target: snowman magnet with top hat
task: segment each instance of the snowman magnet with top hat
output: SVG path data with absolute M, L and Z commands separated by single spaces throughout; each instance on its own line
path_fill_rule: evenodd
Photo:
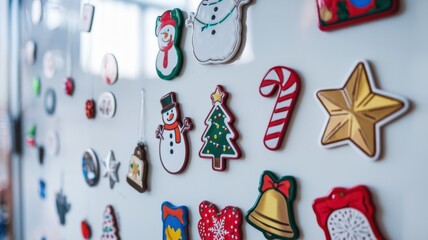
M 162 111 L 161 112 L 164 125 L 159 125 L 156 131 L 156 137 L 160 139 L 159 148 L 159 153 L 162 164 L 166 171 L 172 174 L 181 173 L 186 167 L 188 159 L 188 144 L 186 132 L 192 129 L 192 123 L 190 118 L 185 117 L 182 125 L 179 104 L 175 101 L 176 97 L 174 92 L 170 92 L 161 98 Z

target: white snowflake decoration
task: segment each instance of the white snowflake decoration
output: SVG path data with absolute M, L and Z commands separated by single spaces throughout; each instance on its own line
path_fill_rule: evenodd
M 334 240 L 358 240 L 362 239 L 369 240 L 377 240 L 366 217 L 359 211 L 355 209 L 351 208 L 344 208 L 332 212 L 328 219 L 328 227 L 331 239 Z
M 225 220 L 223 217 L 219 222 L 218 219 L 216 217 L 212 216 L 213 224 L 214 226 L 209 228 L 208 230 L 214 234 L 214 240 L 224 240 L 226 235 L 230 234 L 229 233 L 224 227 L 224 224 Z

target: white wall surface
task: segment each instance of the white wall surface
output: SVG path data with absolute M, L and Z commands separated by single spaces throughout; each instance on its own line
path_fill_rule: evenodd
M 92 33 L 80 33 L 77 28 L 80 5 L 77 1 L 44 1 L 63 13 L 65 19 L 58 29 L 49 29 L 44 20 L 38 25 L 31 25 L 29 13 L 31 1 L 25 0 L 22 6 L 22 47 L 27 39 L 34 39 L 38 45 L 36 65 L 30 66 L 22 61 L 22 82 L 24 130 L 37 123 L 37 142 L 43 143 L 47 130 L 56 130 L 60 137 L 60 153 L 57 157 L 47 156 L 44 165 L 39 165 L 35 149 L 25 148 L 22 160 L 23 225 L 25 239 L 39 239 L 44 235 L 49 239 L 81 239 L 80 223 L 84 218 L 91 224 L 94 240 L 101 235 L 102 215 L 106 205 L 112 204 L 117 212 L 122 239 L 162 239 L 162 228 L 160 206 L 163 201 L 169 201 L 177 205 L 186 205 L 190 211 L 190 235 L 192 239 L 199 239 L 197 224 L 199 220 L 198 206 L 201 201 L 209 200 L 221 208 L 230 205 L 240 207 L 245 214 L 257 200 L 260 174 L 265 170 L 271 170 L 280 176 L 291 175 L 297 179 L 298 189 L 294 207 L 297 223 L 301 233 L 301 239 L 323 239 L 324 235 L 317 223 L 311 204 L 315 198 L 325 196 L 336 186 L 350 187 L 364 183 L 371 189 L 376 209 L 376 218 L 382 232 L 387 239 L 428 239 L 428 231 L 424 228 L 428 212 L 426 184 L 428 180 L 427 141 L 428 131 L 427 70 L 428 48 L 428 1 L 422 0 L 402 1 L 398 14 L 388 18 L 330 32 L 322 32 L 318 28 L 315 0 L 273 0 L 265 1 L 255 0 L 246 10 L 244 38 L 238 58 L 232 64 L 212 65 L 200 65 L 192 55 L 191 30 L 184 30 L 182 41 L 184 65 L 179 77 L 171 81 L 160 80 L 155 74 L 156 40 L 154 33 L 156 16 L 173 7 L 180 7 L 186 14 L 196 10 L 199 0 L 177 1 L 162 1 L 165 5 L 155 6 L 156 1 L 143 0 L 139 3 L 112 1 L 90 1 L 96 8 Z M 320 137 L 326 118 L 324 110 L 315 98 L 315 92 L 320 89 L 342 87 L 350 70 L 360 58 L 370 61 L 377 85 L 385 91 L 407 97 L 412 103 L 409 113 L 383 128 L 382 135 L 382 158 L 375 162 L 368 161 L 350 146 L 324 150 L 320 145 Z M 279 151 L 268 151 L 263 144 L 263 137 L 275 100 L 262 97 L 258 91 L 261 80 L 268 69 L 278 64 L 296 69 L 302 81 L 301 94 L 283 146 Z M 240 134 L 238 143 L 243 153 L 241 160 L 228 161 L 228 170 L 224 172 L 213 172 L 210 160 L 200 158 L 197 153 L 202 145 L 200 138 L 205 128 L 204 121 L 211 108 L 210 95 L 219 83 L 230 93 L 229 107 L 236 117 L 235 126 Z M 183 116 L 191 117 L 196 127 L 188 134 L 190 145 L 190 158 L 188 166 L 182 174 L 171 175 L 164 170 L 158 157 L 158 141 L 155 137 L 156 126 L 162 124 L 160 98 L 171 90 L 176 92 Z M 149 191 L 141 194 L 126 183 L 127 164 L 138 140 L 140 93 L 142 86 L 146 92 L 146 122 L 144 126 L 148 145 L 149 167 Z M 81 160 L 84 150 L 90 147 L 94 149 L 101 161 L 111 149 L 121 164 L 119 171 L 120 182 L 111 190 L 107 179 L 102 177 L 96 187 L 88 187 L 82 175 Z M 87 120 L 84 113 L 84 104 L 87 98 L 97 98 L 103 90 L 115 93 L 118 105 L 114 119 Z M 119 81 L 112 87 L 103 82 L 99 68 L 103 54 L 109 52 L 116 54 L 119 66 Z M 60 190 L 63 175 L 63 188 L 72 206 L 65 226 L 60 226 L 55 207 L 55 193 Z M 42 73 L 42 55 L 52 49 L 63 61 L 53 79 L 46 79 Z M 48 116 L 43 109 L 43 95 L 48 87 L 55 88 L 57 96 L 57 110 L 53 116 Z M 69 65 L 77 88 L 72 98 L 62 92 L 65 75 Z M 243 228 L 245 238 L 251 240 L 264 238 L 260 232 L 245 222 Z M 42 77 L 42 96 L 33 97 L 31 81 L 34 74 Z M 42 177 L 47 183 L 47 199 L 41 200 L 38 194 L 38 182 Z M 66 63 L 68 54 L 72 60 L 71 66 Z

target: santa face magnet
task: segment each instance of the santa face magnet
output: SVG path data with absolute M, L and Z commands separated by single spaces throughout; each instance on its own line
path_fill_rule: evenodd
M 160 140 L 159 147 L 159 153 L 162 165 L 167 172 L 174 174 L 184 171 L 188 160 L 188 146 L 186 132 L 192 129 L 192 123 L 190 118 L 183 118 L 184 125 L 181 121 L 180 109 L 178 104 L 175 99 L 175 92 L 171 92 L 161 98 L 162 109 L 161 113 L 162 115 L 163 125 L 159 125 L 156 131 L 156 137 Z
M 316 0 L 319 19 L 319 28 L 324 31 L 331 30 L 362 22 L 380 18 L 394 14 L 398 9 L 398 0 L 381 0 L 383 1 L 375 0 Z
M 87 149 L 84 153 L 82 159 L 82 169 L 84 178 L 88 185 L 92 187 L 96 185 L 98 181 L 99 177 L 99 168 L 98 161 L 97 157 L 95 153 L 92 149 Z
M 111 92 L 104 92 L 99 96 L 97 105 L 98 107 L 98 111 L 99 115 L 105 118 L 111 118 L 115 115 L 116 107 L 116 100 L 114 96 Z
M 109 85 L 113 85 L 118 79 L 118 64 L 116 59 L 114 55 L 110 53 L 109 53 L 105 55 L 102 62 L 102 72 L 104 81 Z
M 84 32 L 90 32 L 91 30 L 92 24 L 95 8 L 94 6 L 88 3 L 85 3 L 82 10 L 80 24 L 80 30 Z

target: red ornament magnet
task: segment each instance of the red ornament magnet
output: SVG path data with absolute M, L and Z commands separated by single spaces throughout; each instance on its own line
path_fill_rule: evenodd
M 101 93 L 98 99 L 98 104 L 97 102 L 98 107 L 98 111 L 100 116 L 104 118 L 111 118 L 115 115 L 116 109 L 116 100 L 114 96 L 111 92 L 104 92 L 102 93 Z
M 94 100 L 92 99 L 88 99 L 85 103 L 85 112 L 86 116 L 88 119 L 92 119 L 95 118 L 96 110 L 96 104 Z
M 115 84 L 118 79 L 118 64 L 116 58 L 113 54 L 109 53 L 103 57 L 102 66 L 102 72 L 104 81 L 109 85 L 111 85 Z
M 162 97 L 160 101 L 162 106 L 161 114 L 162 114 L 163 125 L 159 125 L 156 131 L 156 138 L 160 139 L 159 146 L 159 154 L 162 165 L 167 172 L 174 174 L 183 172 L 188 162 L 188 150 L 187 131 L 192 130 L 192 123 L 190 118 L 185 117 L 182 124 L 179 104 L 176 101 L 176 96 L 174 92 L 171 92 Z
M 205 121 L 206 128 L 201 138 L 203 145 L 199 153 L 199 157 L 212 159 L 212 168 L 216 171 L 224 171 L 226 168 L 226 159 L 240 159 L 241 153 L 236 141 L 239 135 L 237 131 L 233 128 L 234 117 L 228 108 L 226 104 L 228 94 L 221 85 L 217 85 L 215 92 L 211 94 L 212 108 Z
M 202 201 L 199 206 L 199 211 L 201 218 L 198 223 L 198 229 L 199 235 L 202 240 L 239 240 L 243 239 L 241 226 L 242 224 L 242 213 L 240 209 L 232 206 L 228 206 L 223 209 L 219 212 L 215 205 L 207 201 Z
M 94 14 L 95 8 L 94 6 L 88 3 L 85 3 L 83 6 L 81 14 L 80 25 L 80 30 L 84 32 L 89 32 L 91 31 Z
M 266 239 L 271 239 L 294 240 L 299 238 L 299 230 L 295 222 L 293 207 L 293 202 L 295 198 L 297 185 L 293 176 L 286 176 L 279 178 L 273 173 L 269 171 L 265 171 L 261 176 L 259 190 L 260 194 L 256 203 L 246 214 L 246 219 L 248 223 L 263 233 Z
M 103 216 L 102 231 L 101 240 L 118 240 L 120 239 L 118 226 L 116 217 L 115 212 L 112 206 L 108 205 L 105 210 Z
M 90 239 L 92 235 L 91 228 L 87 221 L 85 220 L 81 222 L 81 227 L 82 237 L 86 240 L 86 239 Z
M 64 88 L 66 95 L 71 96 L 73 95 L 74 91 L 74 82 L 72 78 L 71 77 L 67 77 L 64 83 Z
M 264 144 L 267 149 L 272 150 L 278 150 L 281 146 L 286 130 L 292 116 L 300 89 L 300 80 L 296 72 L 289 68 L 281 66 L 277 66 L 270 69 L 262 80 L 259 90 L 260 94 L 265 97 L 269 97 L 277 95 L 276 103 L 269 122 L 264 138 Z
M 319 20 L 319 29 L 326 31 L 351 25 L 388 16 L 394 14 L 398 9 L 398 0 L 384 0 L 380 1 L 376 0 L 316 0 Z
M 344 240 L 362 239 L 371 240 L 379 240 L 384 239 L 379 230 L 375 221 L 375 209 L 371 199 L 369 189 L 365 186 L 361 185 L 349 189 L 343 188 L 334 188 L 332 192 L 326 197 L 316 199 L 313 204 L 313 209 L 316 215 L 318 223 L 323 230 L 327 240 L 339 239 Z

